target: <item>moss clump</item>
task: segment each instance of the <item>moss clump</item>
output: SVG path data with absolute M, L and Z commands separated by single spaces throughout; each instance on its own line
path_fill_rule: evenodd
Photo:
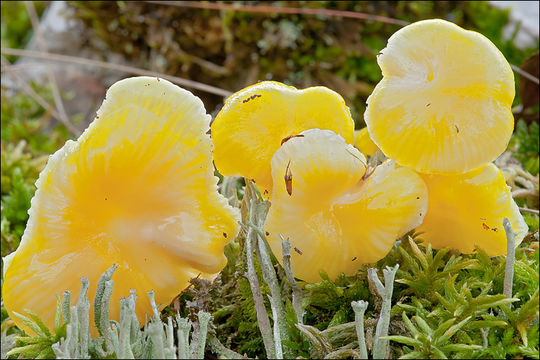
M 1 222 L 1 236 L 2 246 L 1 255 L 4 256 L 14 251 L 17 247 L 24 230 L 28 216 L 27 212 L 30 207 L 30 201 L 35 191 L 34 184 L 47 161 L 49 155 L 61 147 L 68 138 L 68 133 L 63 125 L 52 125 L 50 115 L 31 98 L 25 94 L 20 93 L 10 97 L 6 90 L 2 88 L 1 103 L 1 205 L 2 209 Z M 36 91 L 46 99 L 52 100 L 49 89 L 35 87 Z

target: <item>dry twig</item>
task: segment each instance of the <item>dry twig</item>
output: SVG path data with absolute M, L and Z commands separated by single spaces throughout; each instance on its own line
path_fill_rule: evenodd
M 519 209 L 522 213 L 523 212 L 539 215 L 540 213 L 540 211 L 535 209 L 531 209 L 519 207 Z
M 37 51 L 7 48 L 2 48 L 1 53 L 3 54 L 19 56 L 24 56 L 52 61 L 64 62 L 96 67 L 128 73 L 136 75 L 157 77 L 165 79 L 182 86 L 203 91 L 214 94 L 226 97 L 232 94 L 230 91 L 188 79 L 147 70 L 125 65 L 110 63 L 78 57 L 52 53 L 46 53 Z
M 512 70 L 538 85 L 540 84 L 540 82 L 539 78 L 536 77 L 531 74 L 512 64 L 510 64 Z
M 171 6 L 217 10 L 227 10 L 249 12 L 255 13 L 286 14 L 295 14 L 318 15 L 340 17 L 375 21 L 404 26 L 410 23 L 402 20 L 375 15 L 357 12 L 326 9 L 306 8 L 281 7 L 262 5 L 244 5 L 230 4 L 211 2 L 185 1 L 146 1 L 152 3 Z
M 1 72 L 9 73 L 23 71 L 31 69 L 35 69 L 36 67 L 46 65 L 43 63 L 33 63 L 31 64 L 3 65 L 1 67 Z
M 60 120 L 73 135 L 80 133 L 80 131 L 70 122 L 61 97 L 54 74 L 51 68 L 47 65 L 46 72 L 51 88 L 56 109 L 60 118 Z M 47 49 L 40 27 L 39 21 L 33 2 L 29 1 L 25 1 L 24 3 L 33 27 L 34 33 L 36 37 L 38 45 L 41 51 L 42 52 L 47 53 Z
M 41 106 L 54 117 L 58 120 L 62 121 L 60 116 L 51 104 L 50 104 L 37 93 L 34 90 L 22 77 L 15 72 L 13 72 L 9 74 L 20 84 L 21 90 L 29 96 Z M 10 65 L 9 61 L 3 56 L 1 58 L 2 68 L 9 68 L 14 65 Z

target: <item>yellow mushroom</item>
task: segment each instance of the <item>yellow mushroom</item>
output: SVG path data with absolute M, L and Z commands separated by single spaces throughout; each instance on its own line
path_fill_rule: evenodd
M 369 97 L 365 118 L 371 137 L 387 157 L 395 159 L 397 163 L 424 173 L 460 173 L 472 170 L 497 158 L 505 149 L 512 134 L 514 123 L 511 107 L 515 92 L 513 73 L 507 61 L 498 49 L 484 36 L 475 32 L 465 30 L 449 22 L 437 19 L 416 22 L 401 29 L 391 36 L 386 47 L 377 58 L 384 77 Z
M 329 129 L 343 136 L 349 144 L 353 141 L 354 124 L 348 108 L 340 95 L 325 87 L 313 87 L 301 90 L 273 81 L 265 81 L 239 91 L 228 98 L 223 108 L 216 117 L 211 127 L 212 138 L 215 146 L 214 153 L 214 160 L 217 170 L 224 176 L 243 176 L 253 180 L 265 197 L 270 195 L 272 184 L 270 162 L 274 153 L 288 138 L 308 129 L 314 128 Z
M 319 270 L 323 270 L 333 279 L 343 272 L 348 275 L 354 274 L 363 263 L 373 263 L 385 256 L 392 246 L 396 238 L 420 224 L 426 212 L 427 204 L 427 189 L 419 176 L 408 168 L 395 168 L 393 161 L 388 161 L 378 167 L 370 176 L 366 178 L 365 157 L 353 146 L 346 143 L 342 137 L 328 130 L 311 129 L 301 133 L 302 137 L 295 137 L 286 142 L 274 155 L 271 162 L 273 183 L 273 200 L 265 224 L 269 244 L 280 261 L 282 257 L 280 234 L 289 239 L 293 248 L 292 259 L 295 276 L 309 282 L 320 281 Z
M 423 222 L 417 230 L 424 233 L 420 236 L 425 242 L 429 242 L 435 248 L 451 247 L 465 253 L 473 252 L 476 245 L 486 251 L 488 255 L 493 256 L 506 254 L 506 237 L 502 222 L 505 217 L 509 219 L 516 234 L 516 246 L 520 243 L 528 231 L 528 227 L 511 195 L 510 189 L 506 184 L 503 174 L 495 165 L 491 163 L 467 173 L 454 175 L 436 175 L 420 174 L 427 186 L 429 197 L 428 210 Z
M 379 149 L 375 143 L 371 139 L 367 127 L 360 130 L 355 130 L 354 135 L 354 146 L 362 153 L 369 156 L 373 156 Z
M 81 277 L 90 278 L 90 294 L 94 295 L 99 276 L 115 263 L 118 267 L 113 278 L 114 290 L 111 300 L 111 319 L 119 320 L 119 299 L 129 295 L 129 289 L 136 289 L 138 296 L 136 312 L 141 322 L 153 315 L 146 291 L 156 290 L 156 303 L 166 306 L 188 285 L 190 279 L 197 276 L 211 277 L 220 272 L 225 265 L 224 246 L 237 235 L 239 215 L 217 191 L 217 179 L 213 174 L 210 137 L 207 133 L 210 120 L 201 101 L 191 93 L 162 79 L 138 76 L 120 81 L 111 87 L 94 121 L 77 141 L 69 141 L 49 159 L 36 184 L 37 190 L 31 203 L 28 224 L 18 249 L 4 260 L 3 298 L 6 309 L 17 325 L 28 330 L 14 314 L 28 309 L 39 315 L 49 327 L 53 327 L 56 301 L 55 295 L 61 295 L 64 290 L 71 290 L 73 300 L 78 298 Z

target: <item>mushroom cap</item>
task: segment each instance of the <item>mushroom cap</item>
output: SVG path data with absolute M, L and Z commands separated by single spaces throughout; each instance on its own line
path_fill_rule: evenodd
M 156 290 L 156 303 L 164 307 L 188 285 L 190 279 L 197 276 L 211 277 L 220 272 L 227 262 L 222 248 L 238 234 L 239 211 L 228 205 L 227 200 L 217 192 L 217 179 L 213 173 L 210 138 L 207 134 L 210 120 L 200 99 L 165 80 L 148 77 L 135 77 L 116 82 L 109 90 L 96 118 L 76 141 L 69 141 L 51 157 L 36 183 L 37 190 L 31 202 L 28 222 L 19 247 L 5 262 L 4 270 L 3 299 L 8 312 L 17 325 L 28 330 L 13 313 L 29 309 L 39 315 L 46 325 L 53 328 L 57 296 L 70 289 L 73 305 L 78 297 L 81 277 L 89 277 L 90 285 L 89 295 L 93 298 L 100 275 L 114 264 L 118 266 L 113 278 L 114 288 L 111 300 L 110 318 L 119 320 L 119 299 L 129 296 L 129 289 L 136 289 L 138 297 L 136 312 L 141 322 L 152 316 L 152 309 L 146 292 Z M 94 334 L 93 317 L 91 313 L 91 327 Z
M 272 157 L 273 199 L 265 224 L 268 242 L 279 261 L 282 261 L 282 247 L 280 235 L 289 240 L 294 249 L 291 253 L 294 276 L 309 282 L 320 281 L 319 270 L 324 270 L 330 278 L 335 278 L 342 272 L 348 275 L 354 274 L 364 263 L 373 263 L 384 257 L 392 247 L 396 238 L 420 224 L 427 209 L 427 190 L 421 178 L 409 168 L 396 168 L 391 160 L 381 165 L 365 180 L 365 158 L 356 148 L 346 143 L 342 137 L 328 130 L 311 129 L 301 133 L 303 137 L 291 138 Z M 290 186 L 286 184 L 285 175 L 290 177 Z
M 472 253 L 477 246 L 485 250 L 488 255 L 495 256 L 506 254 L 506 235 L 502 224 L 505 217 L 509 219 L 516 234 L 516 246 L 520 244 L 527 232 L 528 227 L 511 195 L 510 188 L 506 184 L 502 171 L 491 163 L 467 173 L 454 175 L 438 175 L 420 174 L 427 186 L 429 197 L 428 210 L 423 222 L 417 230 L 424 233 L 420 237 L 427 243 L 431 243 L 434 248 L 450 247 L 465 253 Z
M 214 144 L 214 162 L 218 171 L 225 176 L 242 176 L 254 180 L 264 196 L 270 195 L 272 188 L 272 182 L 270 162 L 275 151 L 280 147 L 283 140 L 290 136 L 294 136 L 307 129 L 318 128 L 331 130 L 343 136 L 348 143 L 353 143 L 354 122 L 342 97 L 334 91 L 322 86 L 312 87 L 301 90 L 273 81 L 264 81 L 244 89 L 230 96 L 212 124 L 211 133 Z
M 370 137 L 367 127 L 366 127 L 359 130 L 355 130 L 354 135 L 354 146 L 362 153 L 369 156 L 373 156 L 379 149 Z
M 514 123 L 511 107 L 515 93 L 513 73 L 507 61 L 498 49 L 484 36 L 475 32 L 465 30 L 447 21 L 435 19 L 416 22 L 401 29 L 391 36 L 386 47 L 377 58 L 383 77 L 368 99 L 365 120 L 371 137 L 387 157 L 395 159 L 397 163 L 424 173 L 461 173 L 472 170 L 497 158 L 505 149 L 512 134 Z

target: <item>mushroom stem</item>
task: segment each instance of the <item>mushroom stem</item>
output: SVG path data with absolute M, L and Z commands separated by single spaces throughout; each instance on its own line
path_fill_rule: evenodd
M 261 290 L 258 280 L 253 259 L 253 246 L 256 239 L 256 234 L 252 227 L 249 227 L 246 239 L 246 249 L 247 271 L 246 276 L 248 279 L 253 296 L 254 304 L 256 309 L 257 319 L 265 347 L 266 353 L 268 358 L 276 358 L 274 341 L 269 319 L 265 308 Z M 250 221 L 255 216 L 255 207 L 250 205 L 249 214 Z
M 292 270 L 292 264 L 290 252 L 292 247 L 290 241 L 286 240 L 280 233 L 280 237 L 282 241 L 283 267 L 288 281 L 292 289 L 292 305 L 294 310 L 299 324 L 303 324 L 303 319 L 304 311 L 302 308 L 302 300 L 304 295 L 303 291 L 294 278 L 294 274 Z
M 512 226 L 508 218 L 503 218 L 503 226 L 505 230 L 507 241 L 507 250 L 504 281 L 503 290 L 503 294 L 508 298 L 512 298 L 512 291 L 514 271 L 515 255 L 515 234 L 513 230 Z M 511 308 L 511 303 L 507 305 Z
M 368 359 L 368 357 L 365 339 L 364 326 L 364 315 L 366 310 L 368 306 L 368 302 L 361 300 L 357 301 L 352 301 L 351 305 L 355 313 L 355 323 L 356 331 L 358 339 L 359 351 L 359 359 Z
M 386 358 L 387 348 L 389 341 L 387 340 L 382 340 L 381 337 L 387 336 L 391 313 L 391 301 L 393 290 L 393 286 L 395 275 L 399 267 L 398 263 L 394 268 L 386 267 L 383 271 L 385 281 L 385 285 L 382 284 L 377 275 L 377 269 L 373 268 L 368 269 L 368 280 L 372 283 L 378 294 L 382 299 L 382 304 L 379 319 L 377 323 L 375 335 L 375 340 L 373 348 L 373 358 Z

